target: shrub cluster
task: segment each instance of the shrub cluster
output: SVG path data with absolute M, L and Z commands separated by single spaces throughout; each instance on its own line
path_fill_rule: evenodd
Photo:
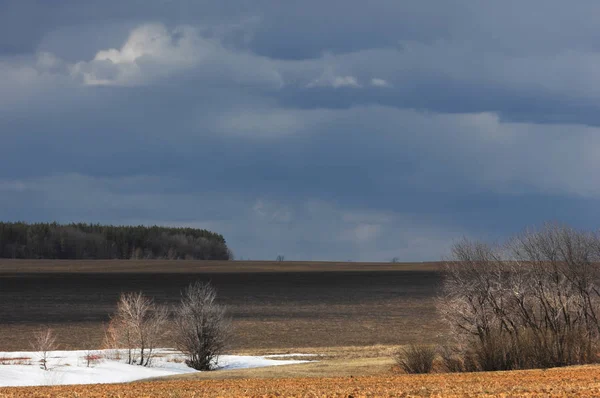
M 440 352 L 442 361 L 448 371 L 488 371 L 554 367 L 597 362 L 600 343 L 600 237 L 594 233 L 583 232 L 559 225 L 546 225 L 543 229 L 524 233 L 511 239 L 503 246 L 494 246 L 465 240 L 454 246 L 452 259 L 446 262 L 442 296 L 438 304 L 441 315 L 449 327 L 453 344 Z
M 396 354 L 395 359 L 397 363 L 406 373 L 413 374 L 421 374 L 430 373 L 433 368 L 434 361 L 436 357 L 436 351 L 433 347 L 425 345 L 409 345 L 409 346 L 399 350 Z

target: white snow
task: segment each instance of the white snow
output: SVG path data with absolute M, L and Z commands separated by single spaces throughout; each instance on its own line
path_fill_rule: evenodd
M 54 351 L 50 353 L 47 366 L 49 370 L 42 370 L 40 363 L 40 356 L 35 352 L 0 352 L 0 387 L 13 386 L 59 385 L 76 384 L 114 383 L 127 382 L 148 378 L 198 372 L 184 364 L 184 356 L 169 349 L 159 349 L 151 366 L 147 367 L 126 364 L 122 360 L 108 359 L 112 357 L 113 351 L 93 351 L 103 358 L 88 366 L 85 358 L 88 351 Z M 271 359 L 266 356 L 246 356 L 224 355 L 219 357 L 217 369 L 236 369 L 265 367 L 310 362 L 308 361 Z

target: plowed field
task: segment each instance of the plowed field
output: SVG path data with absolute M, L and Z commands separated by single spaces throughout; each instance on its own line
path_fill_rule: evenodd
M 387 345 L 404 344 L 420 340 L 434 342 L 440 331 L 434 304 L 440 277 L 436 264 L 283 263 L 255 262 L 164 261 L 88 261 L 0 260 L 0 351 L 29 350 L 32 333 L 42 325 L 50 325 L 57 333 L 61 349 L 80 349 L 85 344 L 99 347 L 104 336 L 104 324 L 114 310 L 121 292 L 142 291 L 161 303 L 170 305 L 178 302 L 182 288 L 197 280 L 211 281 L 218 291 L 218 300 L 227 306 L 235 328 L 231 350 L 270 349 L 312 347 Z
M 586 366 L 570 368 L 543 370 L 461 374 L 407 375 L 366 377 L 270 379 L 209 380 L 199 381 L 162 381 L 116 385 L 73 386 L 0 389 L 0 398 L 16 397 L 136 397 L 276 397 L 280 396 L 313 397 L 331 396 L 336 397 L 360 397 L 387 396 L 410 397 L 600 397 L 600 366 Z

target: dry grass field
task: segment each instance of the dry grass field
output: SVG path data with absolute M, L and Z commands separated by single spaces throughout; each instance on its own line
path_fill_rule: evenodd
M 34 330 L 41 325 L 51 325 L 57 332 L 63 349 L 82 348 L 83 344 L 100 345 L 104 332 L 103 325 L 112 311 L 121 292 L 142 290 L 162 303 L 174 303 L 179 297 L 181 289 L 194 280 L 212 281 L 219 293 L 219 300 L 228 306 L 235 330 L 235 337 L 230 351 L 270 349 L 275 350 L 308 347 L 365 346 L 380 344 L 403 344 L 415 341 L 436 341 L 440 332 L 433 301 L 439 281 L 439 263 L 394 264 L 278 262 L 143 261 L 92 261 L 0 260 L 0 351 L 30 349 L 29 341 Z
M 162 397 L 278 397 L 282 396 L 303 397 L 365 397 L 386 396 L 409 397 L 600 397 L 600 366 L 586 366 L 559 369 L 504 372 L 453 374 L 409 375 L 388 375 L 353 377 L 315 378 L 267 378 L 208 380 L 172 380 L 113 385 L 68 386 L 16 388 L 0 388 L 0 398 L 27 397 L 53 398 L 64 397 L 117 397 L 121 398 Z

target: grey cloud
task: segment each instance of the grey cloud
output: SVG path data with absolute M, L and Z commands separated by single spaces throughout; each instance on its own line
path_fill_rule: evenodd
M 10 184 L 0 184 L 3 200 L 9 203 L 11 199 L 28 198 L 29 212 L 26 216 L 0 213 L 3 219 L 18 219 L 30 221 L 57 220 L 64 222 L 101 220 L 118 224 L 177 225 L 213 229 L 224 234 L 238 256 L 253 259 L 268 259 L 282 253 L 290 260 L 322 260 L 389 261 L 392 257 L 399 256 L 406 260 L 435 259 L 443 254 L 452 240 L 460 230 L 449 226 L 429 225 L 406 215 L 390 212 L 385 213 L 340 206 L 320 200 L 297 200 L 285 203 L 264 199 L 259 196 L 227 196 L 211 194 L 183 194 L 167 192 L 144 192 L 144 187 L 149 188 L 163 183 L 152 178 L 98 179 L 75 174 L 68 174 Z M 131 184 L 137 185 L 134 193 L 130 188 Z M 317 222 L 321 228 L 314 228 Z
M 374 0 L 368 4 L 355 0 L 336 0 L 326 2 L 311 0 L 300 3 L 281 3 L 271 0 L 221 2 L 216 0 L 199 2 L 188 0 L 171 1 L 155 0 L 106 1 L 101 3 L 89 0 L 65 0 L 53 2 L 51 6 L 42 2 L 32 0 L 12 1 L 3 1 L 2 25 L 2 48 L 32 52 L 36 46 L 48 33 L 69 25 L 101 25 L 107 23 L 162 21 L 170 25 L 187 24 L 229 24 L 249 18 L 261 18 L 253 40 L 256 51 L 269 56 L 278 55 L 295 59 L 319 56 L 324 49 L 339 52 L 355 51 L 368 48 L 394 46 L 400 39 L 429 43 L 442 39 L 460 42 L 468 41 L 485 48 L 495 47 L 506 52 L 550 52 L 577 47 L 596 48 L 597 37 L 596 18 L 599 6 L 594 0 L 579 1 L 576 7 L 559 0 L 513 0 L 492 4 L 462 0 L 444 2 L 433 0 L 415 0 L 400 2 L 389 0 Z M 16 30 L 24 30 L 19 37 L 9 38 Z M 27 30 L 23 29 L 23 21 L 34 22 L 27 25 Z
M 555 0 L 490 3 L 429 1 L 319 2 L 285 3 L 262 0 L 250 2 L 134 1 L 122 2 L 60 1 L 49 7 L 36 1 L 0 2 L 0 48 L 0 217 L 7 219 L 159 223 L 210 227 L 224 233 L 240 256 L 268 259 L 283 251 L 288 258 L 341 259 L 437 259 L 452 240 L 465 234 L 494 238 L 552 218 L 590 228 L 599 221 L 594 202 L 600 197 L 597 153 L 600 140 L 596 62 L 598 57 L 595 1 L 580 2 L 577 7 Z

